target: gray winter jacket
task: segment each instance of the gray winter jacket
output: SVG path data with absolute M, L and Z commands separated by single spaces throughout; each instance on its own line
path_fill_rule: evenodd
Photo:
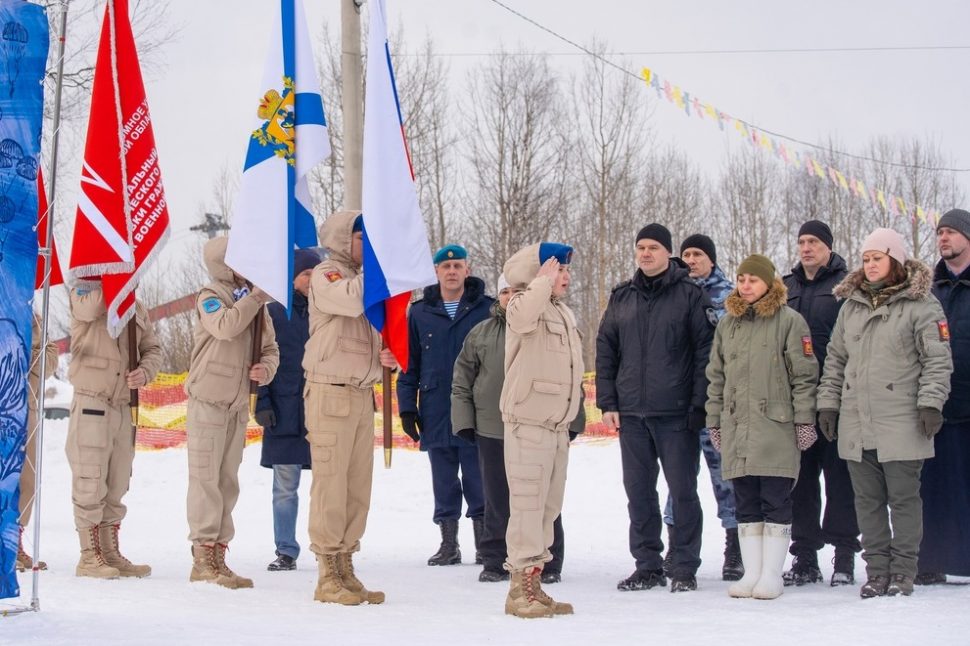
M 928 267 L 919 261 L 909 260 L 904 264 L 908 274 L 907 285 L 875 308 L 863 287 L 864 275 L 861 269 L 852 273 L 833 290 L 835 295 L 846 300 L 839 313 L 828 348 L 828 354 L 818 392 L 818 409 L 839 410 L 838 447 L 842 459 L 861 461 L 862 450 L 876 450 L 880 462 L 931 458 L 934 454 L 933 440 L 925 438 L 918 430 L 918 408 L 942 409 L 950 391 L 950 375 L 953 369 L 946 320 L 940 303 L 930 292 L 932 274 Z

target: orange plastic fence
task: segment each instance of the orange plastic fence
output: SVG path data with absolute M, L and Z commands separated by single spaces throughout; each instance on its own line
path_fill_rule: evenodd
M 136 446 L 138 450 L 157 450 L 180 447 L 186 443 L 186 423 L 187 397 L 182 387 L 188 373 L 176 374 L 160 373 L 151 384 L 141 389 L 139 396 L 139 416 Z M 595 405 L 595 381 L 593 372 L 584 377 L 586 424 L 585 439 L 615 436 L 602 423 L 602 415 Z M 393 420 L 393 434 L 394 446 L 398 448 L 416 448 L 415 444 L 403 433 L 398 415 L 395 395 L 392 400 L 394 413 Z M 374 422 L 375 432 L 375 447 L 383 444 L 382 420 L 383 388 L 379 385 L 375 388 L 376 410 Z M 251 417 L 247 426 L 246 445 L 261 441 L 262 429 Z M 396 385 L 396 379 L 392 384 L 392 390 Z

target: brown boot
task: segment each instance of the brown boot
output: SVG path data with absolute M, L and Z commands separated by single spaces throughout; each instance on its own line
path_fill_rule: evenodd
M 196 582 L 200 581 L 211 582 L 232 589 L 236 588 L 235 582 L 230 578 L 223 576 L 219 567 L 215 544 L 200 544 L 192 546 L 193 566 L 190 575 L 190 582 Z
M 16 561 L 16 567 L 17 571 L 22 572 L 33 569 L 35 565 L 33 560 L 25 551 L 23 547 L 23 540 L 24 526 L 19 526 L 19 536 L 18 551 Z M 47 570 L 47 564 L 43 561 L 37 561 L 36 566 L 38 570 Z
M 554 613 L 553 609 L 542 602 L 539 595 L 541 594 L 540 583 L 541 568 L 531 567 L 524 570 L 516 570 L 511 573 L 510 589 L 505 604 L 505 613 L 522 618 L 530 618 L 551 617 Z
M 225 554 L 228 550 L 228 544 L 224 543 L 215 543 L 215 553 L 217 565 L 221 575 L 229 579 L 233 582 L 232 588 L 253 588 L 254 584 L 252 579 L 240 576 L 230 569 L 226 563 L 225 558 Z
M 337 603 L 343 605 L 358 605 L 362 603 L 362 597 L 346 588 L 341 577 L 337 554 L 318 554 L 319 574 L 314 596 L 314 600 L 326 603 Z
M 83 577 L 114 579 L 120 576 L 119 571 L 105 562 L 100 545 L 98 527 L 93 526 L 85 529 L 78 529 L 81 549 L 81 556 L 76 569 L 76 576 Z
M 384 592 L 367 590 L 362 583 L 356 576 L 354 570 L 351 553 L 347 552 L 337 554 L 338 572 L 344 587 L 348 590 L 355 594 L 364 602 L 371 604 L 379 604 L 385 602 L 385 596 Z
M 120 553 L 119 538 L 120 523 L 110 524 L 102 523 L 99 527 L 99 541 L 101 546 L 103 558 L 107 564 L 117 569 L 122 577 L 135 577 L 140 578 L 150 576 L 152 570 L 150 566 L 131 563 L 125 556 Z
M 540 602 L 547 606 L 551 610 L 554 615 L 562 615 L 573 614 L 574 610 L 572 604 L 561 602 L 557 602 L 541 589 L 541 570 L 540 576 L 536 583 L 536 596 Z

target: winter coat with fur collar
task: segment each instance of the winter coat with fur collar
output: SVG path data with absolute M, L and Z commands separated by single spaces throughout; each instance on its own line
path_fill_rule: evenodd
M 924 437 L 917 428 L 918 409 L 926 407 L 941 410 L 949 395 L 952 366 L 948 326 L 940 303 L 930 292 L 932 275 L 929 268 L 919 261 L 907 260 L 908 285 L 874 308 L 869 296 L 863 289 L 864 274 L 861 269 L 850 274 L 833 290 L 836 296 L 846 301 L 840 311 L 828 348 L 828 355 L 818 393 L 818 408 L 840 411 L 838 445 L 842 459 L 861 461 L 862 450 L 877 450 L 879 462 L 930 458 L 934 455 L 933 441 Z
M 709 383 L 706 408 L 708 427 L 721 427 L 722 474 L 725 479 L 747 476 L 769 476 L 797 479 L 800 457 L 796 443 L 795 424 L 815 424 L 815 401 L 818 366 L 812 350 L 810 331 L 802 316 L 786 305 L 787 293 L 781 279 L 776 278 L 766 294 L 754 304 L 747 304 L 735 289 L 725 301 L 726 313 L 717 326 L 706 373 Z

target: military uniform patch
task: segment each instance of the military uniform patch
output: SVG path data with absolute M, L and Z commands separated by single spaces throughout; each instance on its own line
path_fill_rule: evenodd
M 810 357 L 814 356 L 813 344 L 811 336 L 803 336 L 801 340 L 802 344 L 803 354 L 806 357 Z
M 205 312 L 210 314 L 216 312 L 223 306 L 220 300 L 216 298 L 210 298 L 203 301 L 202 306 Z
M 937 322 L 937 326 L 939 331 L 939 335 L 940 341 L 949 342 L 950 340 L 950 333 L 947 320 L 941 320 Z
M 91 292 L 91 290 L 90 289 L 82 288 L 77 288 L 76 291 L 77 296 L 81 297 L 85 296 Z
M 331 282 L 335 282 L 343 278 L 340 272 L 335 270 L 333 270 L 325 273 L 326 278 Z
M 718 317 L 716 312 L 713 307 L 709 307 L 705 309 L 706 316 L 708 320 L 712 327 L 716 328 L 718 324 Z

